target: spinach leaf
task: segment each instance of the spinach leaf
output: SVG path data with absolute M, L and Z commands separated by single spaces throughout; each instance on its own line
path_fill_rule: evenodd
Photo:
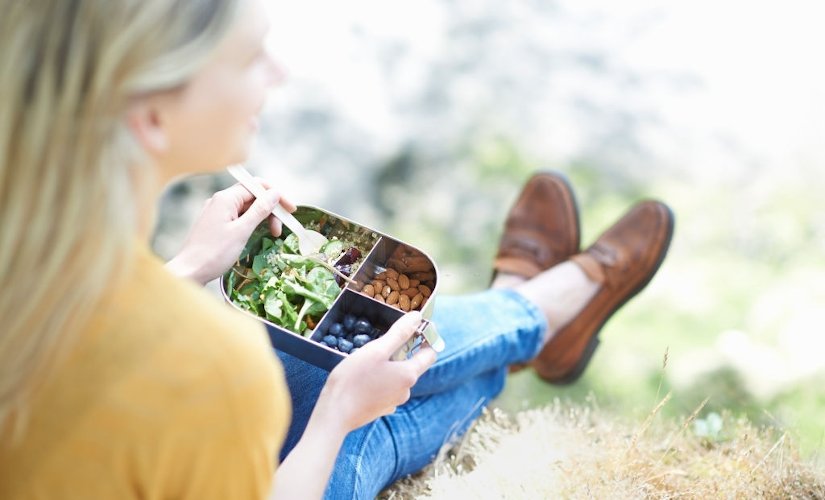
M 343 249 L 354 246 L 336 239 L 334 245 L 330 245 L 329 252 L 310 256 L 299 255 L 297 236 L 289 234 L 282 238 L 273 239 L 268 231 L 268 226 L 262 224 L 255 231 L 245 247 L 238 265 L 225 276 L 228 287 L 230 300 L 242 308 L 267 319 L 275 324 L 300 334 L 309 335 L 313 331 L 307 325 L 315 325 L 331 306 L 341 291 L 333 272 L 329 269 Z

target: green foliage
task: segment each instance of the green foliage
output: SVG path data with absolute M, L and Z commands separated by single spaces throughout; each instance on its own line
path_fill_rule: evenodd
M 318 256 L 301 256 L 298 251 L 298 238 L 293 234 L 288 234 L 284 238 L 272 239 L 263 227 L 259 227 L 248 242 L 242 254 L 245 260 L 252 256 L 252 266 L 245 269 L 239 265 L 227 272 L 230 298 L 235 304 L 274 323 L 297 333 L 310 334 L 312 329 L 306 318 L 312 318 L 312 325 L 329 309 L 341 290 L 337 284 L 333 273 L 324 259 L 336 259 L 341 251 L 335 253 L 335 249 L 344 245 L 338 240 L 330 241 Z

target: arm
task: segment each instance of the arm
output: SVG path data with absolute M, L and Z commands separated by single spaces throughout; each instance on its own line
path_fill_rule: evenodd
M 276 190 L 268 189 L 266 198 L 257 199 L 238 183 L 226 189 L 217 192 L 205 203 L 180 252 L 166 264 L 166 268 L 177 276 L 193 280 L 203 285 L 223 274 L 237 259 L 251 234 L 261 221 L 270 217 L 272 236 L 280 235 L 282 227 L 280 221 L 270 215 L 276 203 L 280 203 L 290 212 L 296 208 L 293 204 L 282 198 Z M 267 182 L 262 181 L 267 188 Z
M 347 433 L 380 417 L 394 412 L 396 407 L 409 399 L 410 390 L 418 379 L 435 361 L 435 352 L 429 347 L 421 348 L 412 358 L 402 361 L 390 361 L 390 356 L 411 337 L 421 318 L 420 312 L 406 313 L 384 336 L 368 344 L 339 364 L 330 374 L 301 439 L 278 469 L 275 480 L 273 499 L 308 498 L 322 498 L 340 448 Z
M 371 342 L 339 364 L 331 373 L 324 387 L 302 438 L 277 471 L 273 498 L 322 498 L 339 450 L 347 433 L 382 416 L 393 413 L 396 407 L 409 399 L 411 388 L 420 376 L 435 360 L 435 353 L 428 347 L 419 350 L 410 360 L 390 361 L 391 355 L 412 336 L 422 316 L 415 311 L 404 316 L 381 338 Z M 189 278 L 204 284 L 221 275 L 234 263 L 255 227 L 270 214 L 280 196 L 270 189 L 268 199 L 256 200 L 239 184 L 215 194 L 207 201 L 181 252 L 167 263 L 167 268 L 176 275 Z M 281 232 L 280 221 L 272 217 L 272 234 L 276 236 Z M 280 203 L 291 212 L 296 206 L 280 198 Z
M 347 431 L 331 417 L 316 407 L 299 442 L 278 468 L 274 480 L 273 493 L 268 500 L 304 498 L 310 499 L 323 497 L 330 476 Z

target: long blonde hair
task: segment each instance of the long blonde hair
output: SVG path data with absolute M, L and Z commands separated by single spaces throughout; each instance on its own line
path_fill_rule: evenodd
M 125 114 L 131 98 L 182 87 L 200 67 L 231 24 L 237 5 L 235 0 L 0 0 L 0 431 L 24 425 L 30 395 L 71 348 L 106 289 L 121 278 L 129 264 L 136 231 L 136 200 L 143 197 L 154 170 L 126 125 Z

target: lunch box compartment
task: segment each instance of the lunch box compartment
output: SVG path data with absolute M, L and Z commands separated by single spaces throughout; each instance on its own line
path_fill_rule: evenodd
M 425 317 L 431 317 L 430 298 L 437 285 L 437 274 L 435 266 L 428 256 L 416 248 L 394 239 L 382 235 L 367 259 L 353 276 L 355 283 L 348 283 L 347 288 L 357 291 L 403 311 L 420 310 Z M 377 297 L 382 291 L 376 289 L 376 285 L 384 286 L 382 298 Z M 390 291 L 398 291 L 400 295 L 393 297 L 389 297 Z M 400 307 L 399 300 L 407 302 L 407 307 Z M 388 271 L 393 271 L 395 275 L 387 276 Z M 371 285 L 367 294 L 367 285 Z M 389 293 L 386 288 L 391 285 Z M 406 294 L 406 299 L 400 296 Z

